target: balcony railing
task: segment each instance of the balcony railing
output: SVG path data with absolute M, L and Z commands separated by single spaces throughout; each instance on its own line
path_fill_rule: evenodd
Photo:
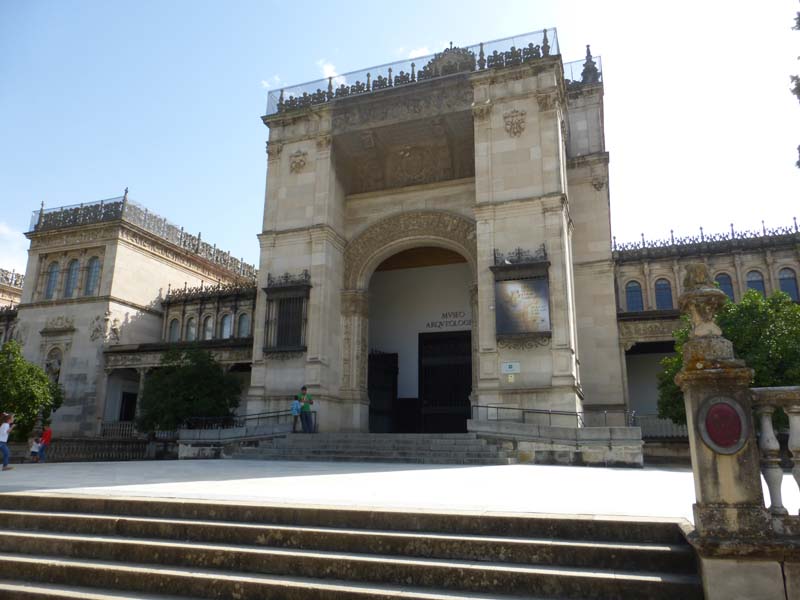
M 266 116 L 315 105 L 323 104 L 346 97 L 371 93 L 463 73 L 517 65 L 559 54 L 556 28 L 554 28 L 463 47 L 450 47 L 439 53 L 385 64 L 330 77 L 268 93 Z
M 206 242 L 202 241 L 200 232 L 195 236 L 128 198 L 127 195 L 94 202 L 34 211 L 30 223 L 30 231 L 38 232 L 76 226 L 120 220 L 130 223 L 162 239 L 212 262 L 244 278 L 255 280 L 257 272 L 255 267 Z
M 0 284 L 4 284 L 15 288 L 22 289 L 24 282 L 24 273 L 17 273 L 13 270 L 9 271 L 5 269 L 0 268 Z

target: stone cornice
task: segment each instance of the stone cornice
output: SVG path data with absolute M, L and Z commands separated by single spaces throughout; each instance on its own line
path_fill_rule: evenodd
M 103 295 L 101 296 L 93 296 L 65 299 L 45 300 L 20 304 L 16 307 L 22 310 L 40 308 L 48 308 L 72 305 L 100 303 L 114 303 L 130 307 L 136 310 L 149 313 L 159 317 L 164 313 L 156 308 L 139 304 L 111 295 Z
M 609 152 L 598 152 L 590 154 L 574 157 L 569 157 L 567 160 L 567 169 L 575 169 L 585 167 L 595 167 L 601 165 L 609 165 Z
M 275 238 L 281 238 L 294 236 L 300 239 L 306 238 L 310 239 L 315 235 L 322 235 L 339 247 L 344 248 L 347 242 L 346 238 L 329 225 L 325 224 L 316 224 L 307 227 L 303 227 L 280 230 L 267 230 L 257 235 L 260 245 L 262 249 L 270 245 L 269 241 Z
M 479 219 L 492 216 L 495 212 L 512 211 L 516 208 L 527 208 L 531 203 L 540 202 L 545 205 L 552 202 L 551 209 L 556 207 L 557 202 L 558 208 L 567 203 L 566 195 L 562 193 L 553 193 L 519 199 L 515 199 L 491 202 L 484 202 L 476 204 L 474 210 L 475 218 Z

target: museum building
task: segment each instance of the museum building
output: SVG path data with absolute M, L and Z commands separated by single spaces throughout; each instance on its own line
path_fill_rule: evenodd
M 578 63 L 562 63 L 554 28 L 494 42 L 447 48 L 433 56 L 372 68 L 270 93 L 264 123 L 268 128 L 267 179 L 258 271 L 123 197 L 92 204 L 36 211 L 28 233 L 31 245 L 20 305 L 0 311 L 0 339 L 15 336 L 28 359 L 42 365 L 65 387 L 67 402 L 56 414 L 56 432 L 90 435 L 130 433 L 143 380 L 170 346 L 203 346 L 246 383 L 241 412 L 250 414 L 286 409 L 289 397 L 305 384 L 314 397 L 320 431 L 465 432 L 467 420 L 483 407 L 504 407 L 570 414 L 610 413 L 630 423 L 632 413 L 655 414 L 657 361 L 670 352 L 685 264 L 699 259 L 710 265 L 721 288 L 735 301 L 750 287 L 767 294 L 781 289 L 797 301 L 800 236 L 796 227 L 690 238 L 617 244 L 611 233 L 601 62 L 588 51 Z

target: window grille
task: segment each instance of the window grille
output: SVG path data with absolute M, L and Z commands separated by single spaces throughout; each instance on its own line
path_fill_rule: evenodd
M 54 298 L 59 275 L 59 264 L 53 261 L 48 267 L 45 292 L 45 299 L 50 299 Z
M 73 296 L 78 284 L 79 266 L 79 262 L 76 258 L 69 262 L 67 269 L 67 274 L 64 292 L 64 298 L 70 298 Z
M 631 281 L 626 284 L 626 303 L 627 311 L 632 312 L 642 312 L 644 309 L 641 285 L 635 281 Z
M 673 302 L 670 282 L 667 280 L 662 278 L 657 280 L 655 284 L 656 308 L 659 310 L 669 310 L 673 308 Z
M 100 274 L 100 261 L 98 257 L 95 256 L 90 258 L 87 264 L 87 274 L 84 289 L 84 295 L 87 296 L 96 295 L 98 286 Z
M 286 275 L 277 279 L 268 278 L 268 284 L 265 290 L 267 297 L 265 341 L 265 350 L 278 352 L 305 351 L 306 343 L 308 300 L 311 286 L 309 273 L 305 270 L 302 275 L 295 277 Z
M 794 302 L 800 302 L 800 294 L 798 290 L 798 283 L 795 271 L 789 268 L 784 268 L 779 271 L 779 282 L 780 290 L 789 295 Z
M 721 273 L 716 276 L 715 280 L 718 284 L 721 291 L 722 291 L 728 296 L 731 301 L 735 301 L 732 280 L 730 276 L 725 273 Z
M 747 288 L 756 290 L 762 294 L 762 296 L 766 296 L 763 275 L 758 271 L 754 270 L 749 272 L 748 272 L 746 277 L 747 281 Z

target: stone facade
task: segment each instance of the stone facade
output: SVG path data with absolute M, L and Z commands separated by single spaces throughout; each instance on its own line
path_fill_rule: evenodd
M 395 268 L 406 268 L 407 291 L 413 289 L 412 269 L 436 266 L 459 286 L 443 295 L 453 306 L 436 306 L 436 289 L 427 295 L 436 313 L 426 317 L 410 295 L 405 319 L 395 302 L 392 315 L 405 323 L 429 321 L 409 337 L 435 331 L 468 334 L 468 410 L 488 406 L 573 413 L 593 410 L 619 417 L 626 409 L 653 413 L 657 360 L 671 350 L 672 332 L 680 320 L 675 306 L 687 262 L 700 259 L 715 276 L 728 275 L 734 300 L 760 281 L 765 293 L 791 285 L 800 271 L 800 239 L 796 225 L 784 230 L 618 245 L 611 235 L 608 164 L 603 121 L 603 83 L 596 58 L 563 64 L 551 29 L 534 35 L 517 49 L 502 41 L 466 48 L 449 48 L 427 59 L 374 69 L 271 94 L 263 121 L 269 129 L 265 207 L 259 239 L 259 271 L 123 197 L 85 205 L 35 212 L 25 280 L 0 274 L 0 295 L 8 288 L 19 296 L 19 306 L 0 309 L 0 340 L 18 339 L 28 359 L 46 368 L 65 388 L 67 403 L 56 415 L 56 434 L 94 435 L 131 412 L 122 397 L 138 395 L 148 369 L 156 368 L 166 348 L 199 343 L 250 383 L 242 410 L 251 413 L 286 409 L 286 398 L 305 384 L 315 398 L 320 431 L 364 431 L 370 427 L 369 362 L 392 342 L 369 333 L 392 331 L 379 323 L 385 312 L 371 293 L 373 274 L 380 271 L 384 294 Z M 415 373 L 404 378 L 404 394 L 424 396 Z M 458 279 L 443 265 L 460 263 Z

